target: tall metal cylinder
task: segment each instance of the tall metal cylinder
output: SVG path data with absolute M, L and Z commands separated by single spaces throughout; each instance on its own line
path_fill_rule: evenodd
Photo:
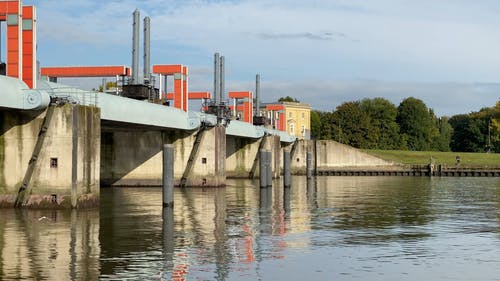
M 224 99 L 225 93 L 225 58 L 226 57 L 222 56 L 220 58 L 220 89 L 219 87 L 220 93 L 219 92 L 220 97 L 219 99 L 221 103 L 222 102 L 226 99 Z
M 139 28 L 140 13 L 138 9 L 136 9 L 133 13 L 133 35 L 132 42 L 133 40 L 132 53 L 132 63 L 131 84 L 137 84 L 139 79 L 138 78 L 138 74 L 139 52 L 139 38 L 140 26 Z
M 162 185 L 162 189 L 163 207 L 173 207 L 174 201 L 174 146 L 171 144 L 163 144 L 163 162 Z
M 213 95 L 215 98 L 215 103 L 217 106 L 220 105 L 220 94 L 219 96 L 220 90 L 220 57 L 219 53 L 215 53 L 214 58 L 214 91 Z
M 256 77 L 256 88 L 255 92 L 256 96 L 255 101 L 255 105 L 254 116 L 260 116 L 260 74 L 257 74 Z
M 313 178 L 312 177 L 312 154 L 311 152 L 307 152 L 306 157 L 306 173 L 307 179 Z
M 144 77 L 143 76 L 144 82 L 146 84 L 150 83 L 150 18 L 145 16 L 144 21 L 144 55 L 143 59 L 144 67 L 143 71 Z
M 267 178 L 267 185 L 268 187 L 272 186 L 273 175 L 272 166 L 272 152 L 270 151 L 266 151 L 266 156 L 267 170 L 266 174 Z
M 261 188 L 267 187 L 267 167 L 266 162 L 267 164 L 267 151 L 263 149 L 262 148 L 259 152 L 259 183 Z
M 285 150 L 283 154 L 283 165 L 284 183 L 284 187 L 290 187 L 291 185 L 291 158 L 290 151 Z

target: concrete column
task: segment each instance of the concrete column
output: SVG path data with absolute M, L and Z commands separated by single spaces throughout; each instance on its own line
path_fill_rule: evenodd
M 290 165 L 291 167 L 290 151 L 285 150 L 283 153 L 284 156 L 282 157 L 284 158 L 283 165 L 284 183 L 284 187 L 286 188 L 291 186 L 291 170 Z
M 312 175 L 312 154 L 311 152 L 307 152 L 306 155 L 306 173 L 307 179 L 311 179 Z
M 162 225 L 163 247 L 163 255 L 165 262 L 167 266 L 167 271 L 172 272 L 173 266 L 173 262 L 175 246 L 174 233 L 174 219 L 173 208 L 163 208 L 162 213 Z M 167 276 L 162 276 L 162 280 L 168 280 Z
M 270 187 L 272 186 L 273 177 L 273 173 L 272 156 L 272 152 L 270 151 L 266 151 L 266 162 L 267 166 L 266 167 L 267 171 L 266 174 L 267 178 L 266 183 L 267 181 L 267 186 Z
M 285 212 L 286 216 L 288 216 L 289 217 L 291 209 L 291 198 L 290 193 L 291 189 L 289 188 L 284 188 L 283 199 L 283 208 Z
M 163 144 L 163 166 L 162 185 L 163 207 L 173 207 L 174 201 L 173 194 L 174 196 L 174 146 L 170 144 Z
M 267 173 L 268 171 L 266 166 L 267 162 L 267 151 L 266 151 L 262 149 L 262 150 L 259 151 L 259 183 L 261 188 L 267 187 Z

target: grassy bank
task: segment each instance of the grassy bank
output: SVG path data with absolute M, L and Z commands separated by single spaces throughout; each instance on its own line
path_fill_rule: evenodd
M 465 167 L 490 168 L 500 168 L 500 153 L 469 153 L 447 152 L 421 151 L 401 151 L 379 150 L 362 150 L 369 154 L 385 160 L 405 164 L 428 164 L 431 157 L 432 157 L 435 164 L 443 164 L 449 166 L 456 166 L 456 157 L 460 156 L 460 166 Z

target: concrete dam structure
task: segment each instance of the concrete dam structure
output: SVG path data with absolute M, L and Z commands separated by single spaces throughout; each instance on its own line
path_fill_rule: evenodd
M 386 166 L 391 164 L 363 154 L 356 150 L 333 142 L 325 142 L 323 150 L 318 150 L 322 142 L 300 141 L 282 132 L 234 120 L 226 126 L 217 125 L 216 116 L 197 112 L 184 112 L 174 108 L 107 94 L 84 91 L 45 81 L 38 81 L 39 89 L 35 90 L 29 89 L 18 79 L 0 76 L 0 84 L 4 90 L 0 102 L 0 207 L 12 207 L 16 204 L 34 208 L 80 208 L 98 205 L 100 186 L 160 186 L 162 176 L 162 144 L 173 144 L 175 148 L 174 177 L 176 186 L 224 186 L 226 177 L 257 178 L 259 174 L 258 163 L 258 152 L 262 149 L 271 150 L 273 178 L 277 178 L 282 172 L 282 155 L 284 150 L 292 151 L 292 173 L 305 174 L 307 151 L 316 151 L 314 160 L 318 169 L 334 165 L 363 166 Z
M 263 150 L 272 152 L 267 164 L 266 176 L 278 178 L 283 170 L 282 155 L 285 150 L 291 152 L 291 169 L 293 173 L 306 173 L 306 165 L 311 166 L 311 157 L 305 156 L 314 153 L 314 170 L 339 164 L 374 166 L 392 164 L 367 156 L 363 156 L 350 148 L 329 144 L 324 147 L 312 141 L 298 141 L 296 137 L 287 133 L 283 126 L 272 128 L 261 110 L 260 75 L 256 75 L 255 101 L 253 91 L 225 92 L 225 58 L 216 52 L 214 58 L 214 92 L 189 92 L 189 68 L 181 64 L 150 64 L 150 18 L 144 17 L 143 78 L 139 77 L 139 48 L 140 14 L 138 10 L 133 11 L 132 66 L 91 66 L 37 67 L 36 10 L 34 6 L 23 6 L 20 0 L 0 1 L 0 23 L 6 21 L 6 63 L 1 62 L 0 87 L 0 207 L 53 208 L 84 208 L 98 205 L 100 186 L 157 186 L 162 184 L 163 169 L 162 150 L 165 144 L 173 145 L 173 181 L 176 186 L 224 186 L 227 177 L 256 178 L 260 175 L 259 152 Z M 86 91 L 56 83 L 59 77 L 115 77 L 115 91 L 105 94 L 106 82 L 102 86 L 102 93 Z M 201 111 L 189 110 L 190 99 L 203 100 Z M 274 109 L 277 118 L 274 122 L 284 125 L 285 117 L 281 107 Z M 173 78 L 172 93 L 167 90 L 167 77 Z M 233 104 L 229 106 L 228 97 L 233 99 Z

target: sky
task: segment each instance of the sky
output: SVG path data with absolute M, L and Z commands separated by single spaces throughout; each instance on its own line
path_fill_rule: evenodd
M 231 91 L 253 91 L 255 87 L 255 74 L 261 74 L 263 102 L 272 102 L 283 96 L 292 96 L 318 110 L 331 111 L 343 102 L 382 96 L 397 105 L 404 99 L 411 96 L 421 99 L 440 116 L 467 113 L 495 105 L 500 97 L 500 0 L 418 0 L 224 0 L 70 0 L 24 0 L 23 5 L 36 4 L 38 20 L 38 58 L 43 66 L 78 65 L 131 65 L 132 12 L 137 8 L 142 15 L 151 17 L 151 64 L 184 64 L 190 68 L 189 86 L 191 91 L 213 91 L 213 55 L 217 51 L 226 57 L 226 90 Z M 65 81 L 86 88 L 97 87 L 95 79 L 66 79 Z

